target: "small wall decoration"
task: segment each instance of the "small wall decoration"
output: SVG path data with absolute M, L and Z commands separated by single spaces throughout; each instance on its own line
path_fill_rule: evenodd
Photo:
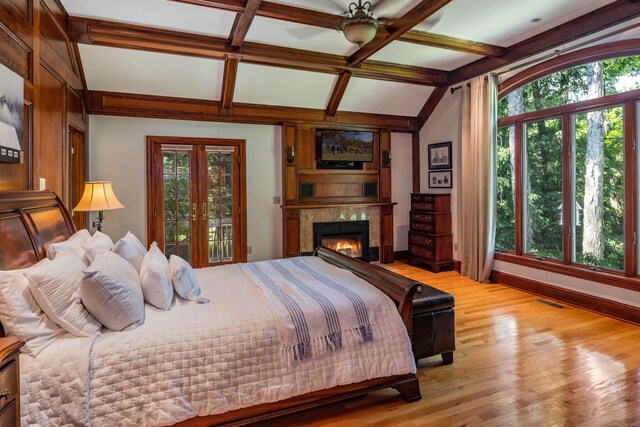
M 24 129 L 24 79 L 0 63 L 0 162 L 7 163 L 20 163 L 22 149 Z
M 451 169 L 446 171 L 430 171 L 428 176 L 429 184 L 429 188 L 452 188 L 452 173 Z
M 428 145 L 428 155 L 429 159 L 428 168 L 429 170 L 448 169 L 452 169 L 451 148 L 451 141 L 445 142 Z

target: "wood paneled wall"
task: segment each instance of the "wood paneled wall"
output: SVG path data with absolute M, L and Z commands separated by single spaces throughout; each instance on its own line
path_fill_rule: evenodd
M 25 128 L 23 146 L 23 162 L 19 164 L 0 163 L 0 190 L 38 188 L 38 178 L 45 178 L 47 188 L 56 192 L 68 206 L 71 199 L 72 171 L 70 130 L 84 134 L 86 127 L 86 121 L 84 101 L 85 86 L 77 47 L 71 43 L 66 32 L 67 14 L 58 0 L 2 0 L 0 4 L 0 62 L 24 78 L 25 109 Z M 86 159 L 78 159 L 84 165 Z
M 382 162 L 383 152 L 390 156 L 390 131 L 376 131 L 374 137 L 374 161 L 363 163 L 363 170 L 325 169 L 318 169 L 316 155 L 316 128 L 297 124 L 284 124 L 283 129 L 282 153 L 283 175 L 283 234 L 283 255 L 287 257 L 300 255 L 300 210 L 339 206 L 344 204 L 362 206 L 377 206 L 381 208 L 380 262 L 393 262 L 393 204 L 391 198 L 391 162 Z M 288 152 L 293 148 L 294 158 L 288 160 Z M 302 194 L 304 187 L 312 193 Z

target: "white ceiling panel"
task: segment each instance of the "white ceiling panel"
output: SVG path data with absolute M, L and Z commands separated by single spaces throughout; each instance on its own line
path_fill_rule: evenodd
M 262 43 L 305 50 L 316 51 L 344 56 L 349 55 L 357 50 L 357 46 L 349 42 L 340 31 L 327 29 L 260 17 L 255 17 L 247 35 L 246 40 Z
M 503 46 L 509 46 L 585 14 L 596 8 L 609 4 L 615 0 L 482 0 L 456 0 L 451 2 L 439 12 L 437 22 L 425 22 L 415 27 L 415 29 Z M 531 19 L 541 18 L 540 22 L 530 23 Z
M 207 7 L 196 6 L 167 0 L 61 0 L 69 15 L 104 19 L 195 33 L 228 37 L 235 17 L 235 13 Z
M 434 68 L 449 71 L 474 61 L 483 57 L 482 56 L 410 43 L 397 41 L 394 41 L 378 52 L 369 59 L 422 67 Z
M 422 108 L 433 90 L 433 87 L 358 78 L 351 78 L 344 96 L 339 108 L 340 111 L 349 111 L 407 116 L 416 116 Z
M 89 45 L 78 44 L 87 82 L 88 89 L 92 90 L 113 91 L 120 92 L 214 100 L 220 99 L 224 62 L 199 58 Z
M 234 102 L 323 109 L 324 109 L 334 86 L 337 76 L 329 74 L 318 73 L 240 63 L 238 67 L 234 97 Z

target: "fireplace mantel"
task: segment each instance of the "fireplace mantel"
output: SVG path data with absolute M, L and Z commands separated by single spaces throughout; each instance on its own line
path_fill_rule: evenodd
M 353 207 L 382 207 L 389 206 L 391 207 L 397 205 L 397 202 L 387 202 L 385 203 L 351 203 L 329 204 L 307 204 L 285 205 L 281 205 L 281 208 L 285 210 L 290 209 L 319 209 L 330 208 Z

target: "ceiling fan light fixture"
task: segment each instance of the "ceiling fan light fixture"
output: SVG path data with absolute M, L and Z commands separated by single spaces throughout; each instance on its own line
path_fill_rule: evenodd
M 352 43 L 357 44 L 360 46 L 367 43 L 373 39 L 377 33 L 378 23 L 377 19 L 373 17 L 370 10 L 371 4 L 368 2 L 363 3 L 359 0 L 357 4 L 354 2 L 349 5 L 350 15 L 343 21 L 342 28 L 343 33 L 346 39 Z

